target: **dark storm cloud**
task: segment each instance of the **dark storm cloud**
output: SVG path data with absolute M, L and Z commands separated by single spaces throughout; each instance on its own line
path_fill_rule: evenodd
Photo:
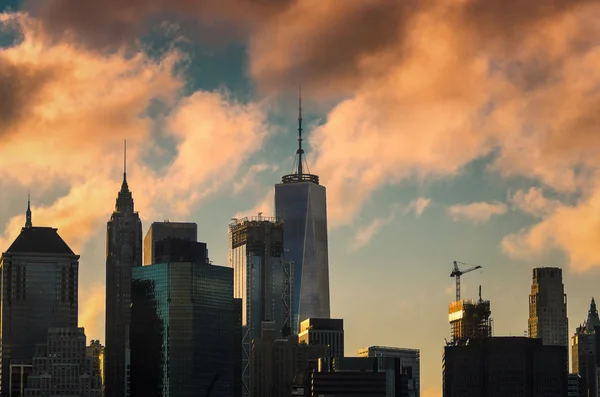
M 26 7 L 33 16 L 41 19 L 50 33 L 59 35 L 69 32 L 90 46 L 103 48 L 130 43 L 146 31 L 150 22 L 165 16 L 173 16 L 179 19 L 192 20 L 211 25 L 231 24 L 233 31 L 249 29 L 257 23 L 262 23 L 275 14 L 286 9 L 293 0 L 129 0 L 125 1 L 119 0 L 86 1 L 76 0 L 26 0 Z M 221 35 L 223 30 L 219 29 Z
M 47 83 L 53 79 L 55 71 L 48 69 L 40 69 L 32 65 L 21 65 L 17 66 L 1 58 L 0 59 L 0 135 L 10 133 L 10 127 L 27 115 L 31 108 L 40 97 L 43 90 Z

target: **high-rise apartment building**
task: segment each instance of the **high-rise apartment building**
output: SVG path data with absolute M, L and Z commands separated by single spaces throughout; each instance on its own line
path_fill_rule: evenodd
M 302 148 L 302 114 L 300 105 L 298 146 L 297 153 L 297 168 L 294 173 L 283 176 L 281 183 L 275 185 L 275 207 L 276 217 L 284 222 L 285 259 L 293 262 L 294 273 L 293 296 L 292 304 L 293 308 L 293 321 L 292 328 L 296 333 L 301 322 L 308 318 L 330 318 L 330 310 L 327 215 L 326 194 L 326 188 L 319 184 L 319 176 L 304 172 L 304 152 Z
M 277 335 L 281 336 L 289 333 L 291 318 L 291 295 L 292 269 L 290 263 L 283 261 L 284 237 L 284 226 L 278 219 L 259 216 L 235 220 L 229 227 L 229 266 L 234 270 L 234 297 L 242 300 L 242 324 L 244 329 L 242 338 L 243 352 L 243 373 L 244 395 L 251 392 L 251 384 L 250 353 L 253 340 L 260 337 L 262 324 L 266 322 L 273 322 Z
M 233 295 L 233 269 L 206 263 L 203 250 L 188 249 L 187 252 L 202 252 L 197 258 L 184 262 L 179 262 L 179 253 L 175 251 L 171 256 L 172 261 L 133 268 L 132 273 L 132 316 L 130 337 L 131 353 L 131 397 L 165 396 L 172 397 L 205 396 L 208 392 L 211 397 L 232 397 L 236 386 L 235 373 L 239 356 L 239 320 Z M 186 241 L 181 244 L 204 246 L 200 242 Z M 155 243 L 157 248 L 170 240 Z
M 586 321 L 577 328 L 575 333 L 571 340 L 572 366 L 572 373 L 580 375 L 580 389 L 583 396 L 597 396 L 599 391 L 598 378 L 600 374 L 600 351 L 600 320 L 594 299 L 592 298 Z
M 36 344 L 46 344 L 48 329 L 52 327 L 77 327 L 78 317 L 78 278 L 79 258 L 58 234 L 56 228 L 32 226 L 31 213 L 28 205 L 26 225 L 12 244 L 2 255 L 0 263 L 2 273 L 1 300 L 1 397 L 9 396 L 12 387 L 15 393 L 21 393 L 25 385 L 26 377 L 30 372 Z
M 567 395 L 567 378 L 568 352 L 566 347 L 557 345 L 543 345 L 542 340 L 523 337 L 490 337 L 492 338 L 472 339 L 465 345 L 446 346 L 444 350 L 443 363 L 443 397 L 471 397 L 492 396 L 531 397 L 563 397 Z
M 312 346 L 327 346 L 327 357 L 344 357 L 344 331 L 342 319 L 330 319 L 310 318 L 303 321 L 300 326 L 300 331 L 298 335 L 299 342 Z
M 533 269 L 533 278 L 529 300 L 529 309 L 528 336 L 532 338 L 542 338 L 544 345 L 556 345 L 568 347 L 569 342 L 568 329 L 567 306 L 567 300 L 562 279 L 562 269 L 558 268 L 547 268 L 543 267 Z
M 143 265 L 146 266 L 150 264 L 160 262 L 159 260 L 156 260 L 154 247 L 156 242 L 162 240 L 169 238 L 179 239 L 196 242 L 198 238 L 197 235 L 197 223 L 163 221 L 165 222 L 153 222 L 149 228 L 144 239 Z
M 37 346 L 32 368 L 32 373 L 27 380 L 27 387 L 24 394 L 25 397 L 58 396 L 102 397 L 101 378 L 95 359 L 86 354 L 86 337 L 83 328 L 71 327 L 69 328 L 49 328 L 47 338 L 47 343 Z
M 412 376 L 409 382 L 409 397 L 420 397 L 420 349 L 414 349 L 378 346 L 371 346 L 369 347 L 360 349 L 358 352 L 358 357 L 369 357 L 373 358 L 380 357 L 392 357 L 400 359 L 400 364 L 403 369 L 409 369 L 409 371 Z
M 106 265 L 106 309 L 105 336 L 106 342 L 104 359 L 105 363 L 105 390 L 106 396 L 117 397 L 127 397 L 127 375 L 128 333 L 130 322 L 131 288 L 131 273 L 133 268 L 142 267 L 142 224 L 138 213 L 134 211 L 134 201 L 126 179 L 126 171 L 124 170 L 122 186 L 116 201 L 115 210 L 107 224 Z

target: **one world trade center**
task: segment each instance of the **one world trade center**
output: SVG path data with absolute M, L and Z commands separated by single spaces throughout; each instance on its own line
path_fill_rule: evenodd
M 319 184 L 319 177 L 304 171 L 303 163 L 304 159 L 304 152 L 302 146 L 302 109 L 300 101 L 298 124 L 298 146 L 294 168 L 294 173 L 282 177 L 282 182 L 275 185 L 275 215 L 283 221 L 285 260 L 293 262 L 292 312 L 292 330 L 298 333 L 299 323 L 308 318 L 330 318 L 330 304 L 328 254 L 327 218 L 326 201 L 326 188 Z

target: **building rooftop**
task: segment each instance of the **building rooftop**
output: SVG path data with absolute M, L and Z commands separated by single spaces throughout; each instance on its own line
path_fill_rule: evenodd
M 74 253 L 57 232 L 57 228 L 47 227 L 24 227 L 19 235 L 12 244 L 6 251 L 6 253 L 25 253 L 48 254 L 63 254 L 74 255 Z

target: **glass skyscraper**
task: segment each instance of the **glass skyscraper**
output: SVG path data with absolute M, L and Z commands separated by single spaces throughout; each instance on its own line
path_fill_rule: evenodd
M 283 336 L 291 331 L 292 298 L 290 292 L 292 280 L 292 268 L 288 262 L 284 262 L 282 257 L 284 244 L 283 233 L 284 225 L 276 219 L 259 216 L 236 220 L 229 226 L 229 265 L 234 271 L 234 296 L 242 300 L 242 323 L 243 327 L 242 343 L 244 352 L 242 366 L 243 395 L 248 395 L 252 389 L 250 375 L 250 353 L 253 341 L 260 337 L 263 323 L 270 322 L 269 327 L 274 327 L 276 335 Z
M 232 397 L 235 386 L 235 370 L 240 368 L 235 362 L 240 358 L 236 347 L 242 343 L 239 339 L 239 322 L 234 305 L 233 292 L 233 272 L 231 268 L 206 264 L 205 245 L 201 243 L 181 240 L 181 244 L 200 245 L 199 249 L 191 248 L 187 252 L 200 252 L 199 258 L 180 263 L 178 253 L 174 252 L 171 261 L 134 268 L 132 272 L 132 299 L 130 339 L 131 353 L 131 397 L 150 397 L 158 396 L 175 397 L 192 397 L 208 395 L 212 389 L 211 397 Z M 160 251 L 160 241 L 155 244 Z
M 301 107 L 300 106 L 298 147 L 297 154 L 297 169 L 295 173 L 283 176 L 281 183 L 275 185 L 275 206 L 276 218 L 283 220 L 285 248 L 284 256 L 285 260 L 292 261 L 294 270 L 294 281 L 292 289 L 293 298 L 292 302 L 293 314 L 292 328 L 298 333 L 300 323 L 308 318 L 330 318 L 330 308 L 327 219 L 326 188 L 319 184 L 319 176 L 303 172 L 302 125 Z
M 22 373 L 29 372 L 35 352 L 36 344 L 45 344 L 50 327 L 77 327 L 78 319 L 78 276 L 79 256 L 74 253 L 60 236 L 55 228 L 47 227 L 34 227 L 31 223 L 31 213 L 28 208 L 26 226 L 0 259 L 0 268 L 2 273 L 1 334 L 1 397 L 9 396 L 11 386 L 13 395 L 20 396 L 26 380 Z

